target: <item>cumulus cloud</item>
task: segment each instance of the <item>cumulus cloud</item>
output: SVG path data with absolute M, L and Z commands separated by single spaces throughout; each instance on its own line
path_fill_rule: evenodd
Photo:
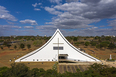
M 34 8 L 34 10 L 39 11 L 42 9 Z
M 67 2 L 75 2 L 80 0 L 64 0 Z
M 109 23 L 108 27 L 109 26 L 113 27 L 113 29 L 116 29 L 116 19 L 112 20 L 107 23 Z
M 62 28 L 64 29 L 68 29 L 66 28 L 70 29 L 73 28 L 71 29 L 78 28 L 85 28 L 94 26 L 92 25 L 88 25 L 95 22 L 99 22 L 101 20 L 105 18 L 116 18 L 116 9 L 113 7 L 116 7 L 115 2 L 116 4 L 116 1 L 112 0 L 111 1 L 107 0 L 82 0 L 80 2 L 77 0 L 73 0 L 72 2 L 69 0 L 66 1 L 70 1 L 70 3 L 66 3 L 59 5 L 58 5 L 51 7 L 45 7 L 45 10 L 52 14 L 54 14 L 58 16 L 53 18 L 52 17 L 52 22 L 46 22 L 46 24 L 53 25 L 54 25 L 62 29 Z M 56 12 L 57 10 L 57 13 L 54 13 L 54 11 Z M 102 2 L 104 1 L 104 3 Z
M 16 23 L 8 21 L 6 22 L 13 25 L 14 24 L 16 24 Z
M 10 14 L 8 10 L 6 10 L 6 8 L 2 6 L 0 6 L 0 19 L 3 19 L 13 21 L 17 21 L 17 20 L 14 16 Z
M 24 26 L 24 28 L 29 29 L 33 29 L 35 27 L 31 26 Z
M 56 26 L 50 25 L 44 25 L 40 26 L 36 26 L 36 29 L 45 30 L 56 30 L 58 28 Z
M 18 29 L 23 28 L 21 26 L 17 26 L 9 25 L 0 25 L 1 30 L 2 29 L 5 29 L 10 28 L 8 29 L 14 28 Z
M 43 8 L 51 14 L 53 14 L 57 16 L 53 17 L 51 22 L 46 22 L 45 24 L 49 25 L 53 25 L 58 28 L 63 29 L 77 29 L 77 30 L 67 33 L 70 34 L 70 33 L 76 35 L 116 35 L 115 33 L 116 31 L 116 25 L 115 27 L 116 21 L 116 8 L 115 10 L 116 4 L 115 6 L 116 2 L 115 0 L 67 0 L 65 1 L 69 3 L 59 4 L 61 5 L 56 5 L 49 7 L 48 7 Z M 101 28 L 102 24 L 100 27 L 93 26 L 95 25 L 90 25 L 90 24 L 99 22 L 100 21 L 105 18 L 110 19 L 115 19 L 109 22 L 108 20 L 109 25 L 107 25 L 112 27 L 108 29 L 107 30 L 104 24 L 104 28 L 103 26 L 101 30 Z M 43 28 L 49 28 L 47 27 L 53 28 L 50 26 L 46 27 Z M 63 31 L 64 33 L 66 32 L 64 31 Z
M 37 7 L 38 5 L 42 5 L 42 3 L 36 3 L 31 5 L 34 7 Z
M 57 15 L 62 13 L 63 12 L 56 11 L 54 8 L 46 7 L 45 6 L 45 10 L 52 14 Z
M 33 25 L 38 25 L 36 21 L 34 20 L 27 19 L 19 21 L 23 24 L 27 24 L 26 23 Z
M 56 3 L 58 4 L 63 1 L 61 0 L 48 0 L 52 3 Z
M 21 27 L 22 26 L 18 26 L 6 25 L 0 25 L 0 36 L 7 36 L 13 34 L 14 32 L 15 34 L 14 29 L 20 29 Z

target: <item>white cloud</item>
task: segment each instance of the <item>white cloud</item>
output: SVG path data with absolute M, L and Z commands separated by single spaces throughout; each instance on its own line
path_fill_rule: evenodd
M 113 27 L 113 29 L 116 29 L 116 19 L 112 20 L 107 23 L 109 23 L 108 27 L 109 26 Z
M 32 26 L 24 26 L 24 28 L 31 29 L 35 28 Z
M 105 4 L 115 1 L 113 0 L 101 0 L 100 2 L 101 4 Z
M 6 10 L 6 8 L 2 6 L 0 6 L 0 19 L 3 19 L 13 21 L 17 21 L 17 20 L 14 16 L 10 14 L 8 10 Z
M 27 24 L 26 23 L 33 25 L 38 25 L 36 21 L 34 20 L 27 19 L 19 21 L 23 24 Z
M 16 23 L 8 21 L 6 22 L 13 25 L 14 24 L 16 24 Z
M 23 27 L 19 26 L 12 26 L 12 28 L 19 28 L 19 29 Z
M 42 9 L 34 8 L 34 10 L 39 11 Z
M 34 7 L 35 7 L 39 4 L 36 3 L 31 5 L 33 6 Z
M 17 26 L 7 25 L 0 25 L 1 30 L 2 29 L 6 29 L 9 28 L 9 29 L 13 28 L 17 28 L 18 29 L 23 28 L 21 26 Z
M 62 13 L 63 12 L 57 11 L 53 8 L 47 7 L 45 7 L 45 10 L 52 14 L 53 14 L 57 15 Z
M 80 0 L 64 0 L 67 2 L 75 2 Z
M 56 3 L 58 4 L 63 1 L 61 0 L 48 0 L 52 3 Z
M 38 5 L 42 5 L 42 3 L 38 3 Z
M 46 22 L 46 24 L 53 25 L 57 26 L 58 28 L 65 29 L 71 29 L 86 28 L 90 27 L 96 28 L 96 26 L 94 27 L 94 25 L 88 25 L 92 23 L 98 22 L 103 19 L 108 18 L 116 18 L 116 9 L 113 7 L 116 7 L 116 1 L 112 0 L 111 1 L 107 0 L 106 3 L 107 1 L 107 5 L 105 2 L 104 4 L 100 2 L 104 0 L 81 0 L 81 2 L 76 1 L 78 0 L 73 0 L 73 2 L 67 3 L 62 4 L 50 7 L 45 7 L 45 10 L 52 14 L 58 15 L 55 17 L 53 17 L 51 22 Z
M 36 3 L 31 5 L 34 7 L 37 7 L 37 5 L 42 5 L 42 3 Z
M 52 25 L 43 25 L 41 26 L 36 26 L 36 30 L 37 29 L 49 30 L 52 29 L 50 30 L 57 29 L 57 27 Z

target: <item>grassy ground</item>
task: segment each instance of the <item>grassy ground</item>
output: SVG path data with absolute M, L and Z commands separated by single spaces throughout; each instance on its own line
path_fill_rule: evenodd
M 98 49 L 94 47 L 88 46 L 89 47 L 82 46 L 84 45 L 80 45 L 76 48 L 81 48 L 85 50 L 86 54 L 87 52 L 88 54 L 93 56 L 97 58 L 102 60 L 110 58 L 110 54 L 111 54 L 113 59 L 116 59 L 116 52 L 115 54 L 116 49 L 111 50 L 109 49 Z M 93 53 L 93 51 L 94 51 L 94 52 Z
M 1 67 L 5 66 L 10 67 L 10 64 L 15 62 L 13 61 L 20 57 L 34 50 L 39 48 L 39 47 L 45 43 L 45 41 L 41 41 L 43 42 L 40 46 L 38 45 L 34 46 L 33 43 L 35 41 L 31 41 L 23 42 L 23 41 L 17 44 L 13 44 L 10 48 L 4 47 L 3 51 L 1 48 L 0 51 L 0 67 Z M 80 48 L 85 50 L 85 52 L 93 56 L 99 58 L 97 59 L 102 59 L 102 60 L 107 59 L 111 56 L 109 55 L 112 54 L 112 58 L 116 59 L 116 52 L 115 54 L 116 48 L 115 50 L 103 49 L 98 49 L 94 47 L 88 46 L 89 47 L 85 47 L 84 45 L 78 45 L 80 46 L 76 46 L 74 47 Z M 42 62 L 37 62 L 39 63 L 34 62 L 32 63 L 24 63 L 31 68 L 31 69 L 36 67 L 39 68 L 44 68 L 45 70 L 53 68 L 51 67 L 56 63 L 52 62 L 44 62 L 42 65 Z M 20 43 L 31 44 L 31 48 L 29 49 L 28 50 L 26 46 L 23 50 L 19 48 Z M 15 45 L 17 45 L 17 49 L 15 51 L 14 46 Z M 12 61 L 11 62 L 9 61 L 11 58 Z

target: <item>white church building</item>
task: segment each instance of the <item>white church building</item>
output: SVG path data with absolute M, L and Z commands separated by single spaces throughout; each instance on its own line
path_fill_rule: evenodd
M 59 61 L 61 59 L 69 61 L 89 62 L 97 62 L 101 61 L 81 51 L 75 47 L 70 43 L 67 41 L 67 40 L 60 31 L 58 28 L 55 33 L 53 35 L 47 42 L 48 43 L 46 43 L 41 47 L 40 48 L 33 51 L 27 54 L 16 60 L 14 61 L 17 62 L 39 62 L 54 61 Z

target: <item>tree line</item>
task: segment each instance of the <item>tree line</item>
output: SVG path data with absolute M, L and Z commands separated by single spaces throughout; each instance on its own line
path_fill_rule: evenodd
M 19 47 L 20 48 L 23 50 L 24 47 L 25 49 L 25 44 L 21 43 Z M 2 44 L 8 47 L 9 49 L 12 45 L 8 43 L 4 43 L 6 44 Z M 32 45 L 28 44 L 26 45 L 29 50 L 31 47 L 31 46 Z M 17 48 L 17 46 L 15 44 L 14 47 L 15 51 Z M 3 49 L 2 45 L 0 48 L 3 50 Z
M 43 68 L 37 69 L 39 68 L 28 69 L 30 68 L 25 65 L 26 64 L 21 63 L 15 64 L 17 63 L 13 63 L 10 68 L 6 67 L 0 67 L 0 77 L 116 77 L 116 69 L 115 67 L 111 67 L 104 65 L 98 64 L 96 63 L 92 65 L 90 65 L 86 71 L 82 72 L 81 72 L 78 68 L 76 73 L 66 72 L 62 74 L 61 73 L 57 73 L 57 70 L 51 69 L 46 70 L 46 72 Z

